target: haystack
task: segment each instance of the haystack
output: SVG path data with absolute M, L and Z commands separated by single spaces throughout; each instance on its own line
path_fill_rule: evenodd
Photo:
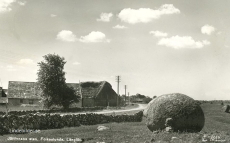
M 170 127 L 175 131 L 180 131 L 197 132 L 201 131 L 204 125 L 205 120 L 203 111 L 202 110 L 200 106 L 191 98 L 185 95 L 178 93 L 174 93 L 172 94 L 168 94 L 162 95 L 153 100 L 149 106 L 149 107 L 146 112 L 146 118 L 147 116 L 146 123 L 148 128 L 152 131 L 161 130 L 165 130 L 167 126 L 166 122 L 168 118 L 172 118 L 172 123 L 170 123 Z

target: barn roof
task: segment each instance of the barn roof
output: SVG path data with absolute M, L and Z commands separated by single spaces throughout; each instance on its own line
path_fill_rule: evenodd
M 14 81 L 9 81 L 8 90 L 8 98 L 28 98 L 32 99 L 31 98 L 35 99 L 37 98 L 41 98 L 40 93 L 41 92 L 39 88 L 37 83 L 35 82 L 30 82 Z
M 36 82 L 31 82 L 13 81 L 9 81 L 8 94 L 8 98 L 38 98 L 42 97 L 40 95 L 41 92 Z M 89 81 L 90 82 L 72 83 L 67 83 L 68 86 L 73 88 L 76 92 L 77 95 L 82 97 L 85 98 L 92 98 L 97 96 L 102 89 L 105 84 L 109 84 L 110 85 L 108 82 L 104 81 L 97 82 Z
M 102 82 L 83 82 L 80 84 L 81 88 L 81 93 L 82 97 L 89 98 L 89 97 L 93 98 L 91 97 L 96 97 L 101 89 L 102 89 L 103 86 L 105 81 L 100 81 Z

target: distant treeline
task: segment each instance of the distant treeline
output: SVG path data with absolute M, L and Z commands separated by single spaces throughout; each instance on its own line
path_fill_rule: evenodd
M 195 100 L 201 104 L 205 103 L 216 104 L 230 104 L 230 100 Z
M 148 103 L 154 98 L 156 98 L 156 96 L 155 96 L 152 98 L 148 96 L 147 96 L 137 93 L 136 95 L 132 95 L 128 97 L 124 95 L 121 96 L 122 101 L 127 101 L 125 102 L 129 101 L 135 103 Z

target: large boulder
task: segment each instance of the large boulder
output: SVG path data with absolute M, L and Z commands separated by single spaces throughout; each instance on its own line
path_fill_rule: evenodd
M 201 108 L 197 102 L 191 98 L 185 95 L 178 93 L 174 93 L 172 94 L 168 94 L 162 95 L 153 100 L 146 111 L 146 122 L 147 126 L 151 131 L 162 130 L 166 129 L 167 125 L 167 120 L 170 119 L 170 127 L 171 127 L 173 131 L 181 131 L 194 132 L 198 132 L 202 130 L 205 121 L 204 114 Z
M 146 108 L 144 109 L 143 114 L 144 117 L 147 117 L 147 112 L 150 107 L 150 106 L 152 103 L 156 98 L 155 98 L 151 100 L 148 104 Z

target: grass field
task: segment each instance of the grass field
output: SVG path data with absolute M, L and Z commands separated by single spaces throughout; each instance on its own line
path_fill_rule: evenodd
M 201 105 L 202 108 L 205 114 L 205 125 L 201 132 L 197 133 L 169 133 L 161 132 L 157 134 L 153 135 L 148 129 L 145 124 L 145 118 L 142 122 L 124 123 L 114 123 L 102 124 L 105 126 L 109 127 L 109 130 L 101 131 L 96 130 L 99 125 L 86 126 L 82 126 L 74 128 L 68 128 L 48 130 L 43 130 L 39 133 L 21 134 L 18 135 L 14 134 L 5 135 L 0 137 L 0 143 L 23 143 L 29 142 L 33 143 L 36 142 L 51 143 L 55 141 L 43 141 L 39 139 L 43 138 L 61 138 L 65 141 L 58 141 L 59 143 L 63 143 L 67 142 L 67 138 L 79 138 L 84 139 L 84 142 L 94 143 L 98 142 L 99 143 L 105 142 L 106 143 L 146 143 L 150 142 L 153 137 L 154 141 L 152 142 L 173 142 L 177 143 L 181 142 L 192 143 L 202 142 L 202 138 L 208 135 L 208 138 L 215 139 L 219 139 L 214 142 L 230 142 L 230 113 L 225 113 L 221 110 L 222 106 L 223 105 L 206 103 Z M 7 140 L 11 137 L 25 138 L 29 140 L 29 138 L 34 138 L 38 141 L 11 141 Z M 73 140 L 69 142 L 75 142 Z M 172 141 L 172 137 L 174 138 Z

